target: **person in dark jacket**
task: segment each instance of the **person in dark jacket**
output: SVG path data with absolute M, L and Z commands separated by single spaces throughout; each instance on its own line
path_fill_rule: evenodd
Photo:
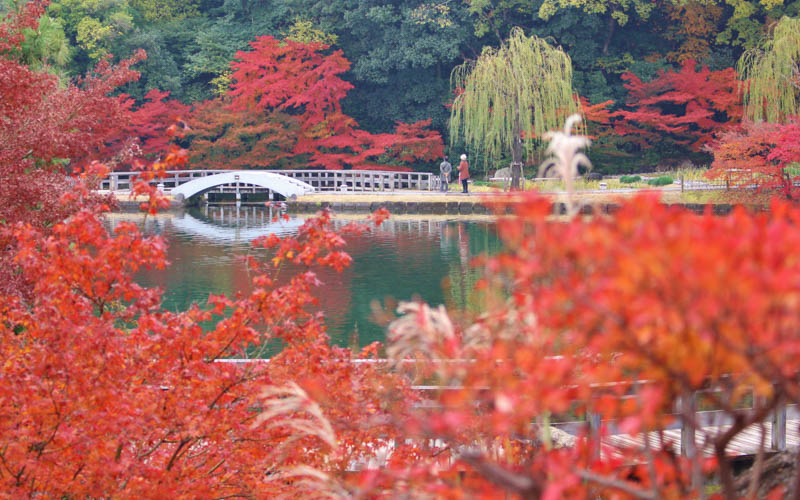
M 450 174 L 452 170 L 452 166 L 447 159 L 446 155 L 440 165 L 440 191 L 445 192 L 449 190 L 449 184 Z

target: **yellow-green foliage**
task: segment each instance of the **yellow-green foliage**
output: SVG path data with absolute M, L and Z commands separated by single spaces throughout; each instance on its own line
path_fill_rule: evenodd
M 738 63 L 738 70 L 744 82 L 742 86 L 746 116 L 754 121 L 765 120 L 769 122 L 781 122 L 789 115 L 799 114 L 800 106 L 797 95 L 800 90 L 800 73 L 798 67 L 800 63 L 800 19 L 784 17 L 775 26 L 772 39 L 768 40 L 763 50 L 751 50 L 742 55 Z
M 133 18 L 129 11 L 130 7 L 127 0 L 55 0 L 49 4 L 48 12 L 51 17 L 57 18 L 64 23 L 64 31 L 74 36 L 78 46 L 84 50 L 94 60 L 100 59 L 109 53 L 115 39 L 122 34 L 129 32 L 133 29 Z
M 217 97 L 221 97 L 225 95 L 229 92 L 232 81 L 232 71 L 227 71 L 211 79 L 210 83 L 212 87 L 212 91 Z
M 86 16 L 77 24 L 77 34 L 76 38 L 80 46 L 84 48 L 93 59 L 98 59 L 104 56 L 108 53 L 107 46 L 108 40 L 114 37 L 114 30 L 112 26 L 108 25 L 103 25 L 98 19 Z
M 421 4 L 412 10 L 410 14 L 411 19 L 417 24 L 428 24 L 437 26 L 443 29 L 453 26 L 453 20 L 450 18 L 451 10 L 447 3 L 449 2 L 431 2 Z
M 451 111 L 450 128 L 451 143 L 458 137 L 494 158 L 503 153 L 510 153 L 514 141 L 522 136 L 525 154 L 530 157 L 535 148 L 534 137 L 541 138 L 546 131 L 559 128 L 566 116 L 577 110 L 572 87 L 572 65 L 569 56 L 536 36 L 526 37 L 521 29 L 515 27 L 506 43 L 497 49 L 486 47 L 477 61 L 468 62 L 455 68 L 451 75 L 451 86 L 460 93 L 454 100 Z
M 183 19 L 187 17 L 197 16 L 200 13 L 198 0 L 130 0 L 131 6 L 140 12 L 146 21 L 174 21 Z
M 298 18 L 294 22 L 290 27 L 286 39 L 302 43 L 322 43 L 328 45 L 334 45 L 338 39 L 337 35 L 327 33 L 314 27 L 312 22 Z
M 538 13 L 540 18 L 547 20 L 559 11 L 569 8 L 579 9 L 588 14 L 604 14 L 610 11 L 610 15 L 620 26 L 624 26 L 629 20 L 631 12 L 635 12 L 640 19 L 648 19 L 658 4 L 647 0 L 543 0 Z M 739 19 L 746 18 L 756 15 L 760 7 L 767 10 L 783 4 L 784 0 L 724 0 L 724 3 L 729 5 L 733 8 L 732 19 Z M 722 3 L 715 0 L 694 0 L 694 3 L 712 5 Z M 675 5 L 686 5 L 688 0 L 670 0 L 666 2 Z
M 610 10 L 612 19 L 613 17 L 619 25 L 624 26 L 629 21 L 629 15 L 627 11 L 634 10 L 640 19 L 647 19 L 654 8 L 656 3 L 645 0 L 623 0 L 619 1 L 599 0 L 544 0 L 539 9 L 539 17 L 546 20 L 553 16 L 557 11 L 569 8 L 577 8 L 582 10 L 588 14 L 603 14 Z

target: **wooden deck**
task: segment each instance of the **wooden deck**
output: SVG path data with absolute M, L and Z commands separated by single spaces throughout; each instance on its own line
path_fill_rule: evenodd
M 761 447 L 768 452 L 773 452 L 800 447 L 800 408 L 794 405 L 789 405 L 781 408 L 767 419 L 763 425 L 754 424 L 738 434 L 725 448 L 729 456 L 746 456 L 755 455 Z M 599 421 L 596 417 L 586 422 L 568 422 L 554 423 L 553 426 L 575 436 L 589 434 L 596 439 L 600 437 L 605 452 L 616 448 L 635 447 L 644 448 L 644 434 L 632 435 L 621 432 L 614 421 Z M 732 422 L 731 417 L 720 411 L 697 411 L 694 417 L 700 426 L 694 437 L 694 450 L 701 450 L 708 455 L 713 455 L 713 442 L 715 438 L 729 429 Z M 679 415 L 674 415 L 674 421 L 663 430 L 647 433 L 652 448 L 671 448 L 677 454 L 690 454 L 691 429 L 684 425 Z M 740 410 L 744 413 L 753 412 L 752 408 Z
M 726 448 L 728 456 L 748 456 L 755 455 L 762 446 L 767 451 L 771 451 L 770 446 L 772 439 L 772 424 L 765 424 L 762 434 L 761 426 L 753 425 L 737 435 Z M 701 431 L 696 434 L 695 441 L 696 449 L 701 450 L 707 455 L 713 455 L 713 439 L 728 429 L 729 425 L 703 427 Z M 648 434 L 651 446 L 661 448 L 661 441 L 670 446 L 676 454 L 680 454 L 682 447 L 680 429 L 670 429 L 665 431 L 660 435 L 654 432 Z M 619 434 L 603 437 L 603 444 L 612 448 L 627 447 L 644 447 L 644 435 L 635 436 Z M 786 421 L 785 445 L 789 449 L 797 448 L 800 444 L 799 419 Z

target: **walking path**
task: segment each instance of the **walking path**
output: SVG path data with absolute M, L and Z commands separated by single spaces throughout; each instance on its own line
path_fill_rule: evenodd
M 351 210 L 362 211 L 373 208 L 378 208 L 377 204 L 423 204 L 431 206 L 442 205 L 467 204 L 474 207 L 481 205 L 488 200 L 505 197 L 514 200 L 515 193 L 485 190 L 478 187 L 473 191 L 465 195 L 459 191 L 444 192 L 423 190 L 401 190 L 377 192 L 342 192 L 330 191 L 303 195 L 288 201 L 291 210 L 299 208 L 304 211 L 315 210 L 322 206 L 327 205 L 339 210 Z M 646 192 L 659 194 L 663 202 L 668 204 L 683 203 L 726 205 L 732 202 L 718 196 L 696 197 L 701 191 L 681 192 L 679 186 L 668 186 L 658 189 L 600 189 L 579 191 L 577 195 L 582 202 L 593 203 L 613 203 L 617 200 Z M 145 198 L 132 199 L 127 191 L 117 191 L 112 193 L 124 209 L 136 209 Z M 541 193 L 557 202 L 563 201 L 567 194 L 565 190 Z M 175 207 L 181 206 L 180 202 L 167 195 Z M 463 213 L 452 209 L 441 213 Z M 465 213 L 474 213 L 481 210 L 471 210 Z M 721 192 L 714 190 L 712 196 Z M 434 211 L 439 209 L 426 209 L 426 211 Z M 111 191 L 100 191 L 107 194 Z

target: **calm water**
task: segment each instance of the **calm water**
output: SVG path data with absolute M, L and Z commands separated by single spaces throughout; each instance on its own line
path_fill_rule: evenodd
M 481 271 L 468 265 L 473 257 L 486 252 L 495 253 L 500 247 L 493 223 L 487 221 L 438 218 L 410 218 L 401 216 L 391 219 L 376 231 L 359 237 L 349 237 L 346 249 L 353 259 L 352 267 L 340 273 L 326 271 L 319 273 L 323 283 L 317 294 L 330 333 L 337 343 L 363 345 L 384 339 L 384 327 L 371 322 L 372 301 L 399 301 L 419 297 L 433 305 L 444 304 L 450 309 L 475 308 L 470 292 Z M 265 234 L 292 235 L 305 220 L 305 216 L 291 216 L 290 221 L 272 222 L 268 209 L 251 207 L 239 209 L 238 216 L 235 207 L 212 206 L 205 210 L 164 214 L 146 219 L 140 214 L 111 214 L 108 222 L 112 226 L 122 221 L 132 221 L 144 226 L 145 232 L 161 234 L 169 243 L 168 258 L 171 264 L 166 270 L 143 273 L 139 279 L 143 285 L 164 287 L 164 307 L 173 310 L 184 310 L 194 303 L 204 304 L 209 294 L 246 292 L 250 285 L 250 278 L 240 258 L 248 252 L 251 239 Z M 355 217 L 338 216 L 337 225 L 352 222 Z

